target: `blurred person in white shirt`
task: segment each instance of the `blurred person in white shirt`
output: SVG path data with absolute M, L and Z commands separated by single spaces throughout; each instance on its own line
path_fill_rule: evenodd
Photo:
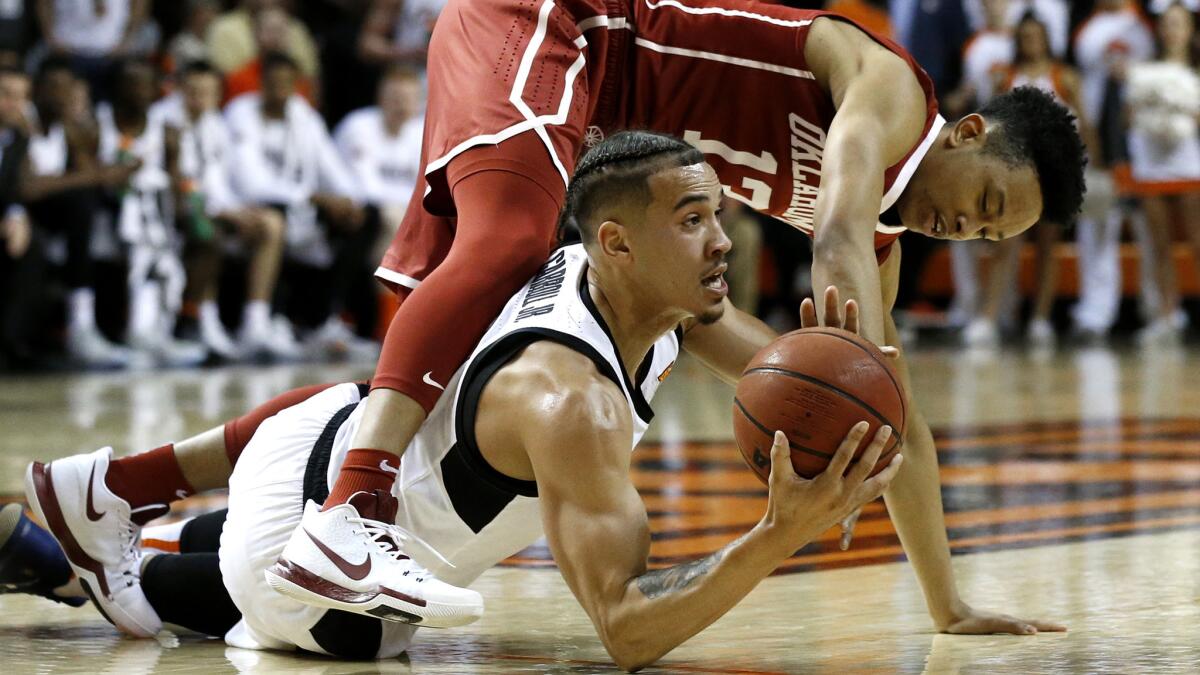
M 372 254 L 373 259 L 382 259 L 387 243 L 395 232 L 413 195 L 419 170 L 420 150 L 424 125 L 422 111 L 424 91 L 420 74 L 414 69 L 404 66 L 393 66 L 385 71 L 378 86 L 376 105 L 354 111 L 345 117 L 334 132 L 335 143 L 359 184 L 368 208 L 368 217 L 380 217 L 384 234 Z
M 1197 74 L 1193 40 L 1196 33 L 1194 12 L 1200 8 L 1200 0 L 1154 0 L 1149 8 L 1157 14 L 1158 59 L 1128 66 L 1126 78 L 1127 133 L 1130 167 L 1126 191 L 1139 200 L 1145 217 L 1140 238 L 1143 269 L 1149 272 L 1142 298 L 1147 299 L 1146 324 L 1137 335 L 1140 343 L 1147 346 L 1177 343 L 1181 338 L 1188 319 L 1183 311 L 1173 255 L 1175 224 L 1180 223 L 1192 242 L 1194 251 L 1200 255 L 1200 135 L 1196 121 L 1200 116 L 1200 78 Z
M 179 169 L 182 181 L 177 220 L 187 239 L 185 250 L 187 281 L 184 292 L 185 307 L 194 310 L 200 340 L 211 353 L 228 360 L 265 357 L 286 359 L 299 357 L 298 348 L 285 332 L 273 330 L 270 307 L 278 276 L 283 247 L 285 224 L 281 213 L 272 209 L 243 204 L 231 186 L 228 162 L 232 151 L 226 126 L 218 105 L 221 85 L 220 74 L 207 61 L 195 61 L 185 67 L 179 79 L 180 90 L 153 105 L 152 112 L 180 131 Z M 237 345 L 229 336 L 221 320 L 217 302 L 220 269 L 225 253 L 247 254 L 246 298 Z
M 1091 156 L 1088 177 L 1088 196 L 1076 226 L 1081 297 L 1072 312 L 1076 333 L 1090 341 L 1104 339 L 1116 321 L 1121 293 L 1121 272 L 1119 258 L 1119 240 L 1126 209 L 1113 196 L 1113 181 L 1107 174 L 1092 170 L 1108 168 L 1108 163 L 1121 160 L 1119 150 L 1106 142 L 1102 156 Z M 1073 41 L 1075 60 L 1081 76 L 1082 113 L 1098 127 L 1107 129 L 1113 116 L 1123 116 L 1121 109 L 1113 110 L 1113 96 L 1128 65 L 1152 58 L 1154 53 L 1153 31 L 1137 4 L 1128 0 L 1097 0 L 1095 10 L 1076 30 Z M 1104 141 L 1109 141 L 1109 134 L 1103 134 Z
M 378 219 L 368 219 L 360 186 L 340 155 L 320 115 L 296 91 L 297 66 L 287 55 L 272 52 L 263 56 L 261 92 L 242 95 L 230 102 L 224 111 L 234 150 L 230 165 L 233 185 L 244 202 L 277 209 L 286 217 L 286 257 L 301 269 L 289 285 L 295 294 L 297 287 L 311 286 L 303 304 L 306 315 L 292 318 L 312 329 L 308 343 L 315 353 L 361 356 L 376 352 L 376 347 L 357 338 L 340 316 L 352 292 L 361 290 L 364 278 L 369 285 L 371 269 L 368 262 L 379 233 Z
M 118 190 L 117 233 L 128 250 L 128 286 L 130 295 L 127 340 L 144 361 L 167 367 L 196 365 L 204 361 L 207 352 L 197 343 L 178 340 L 173 336 L 186 277 L 181 258 L 182 242 L 174 225 L 173 206 L 177 197 L 179 132 L 149 112 L 159 90 L 158 72 L 147 60 L 129 59 L 118 64 L 111 105 L 102 103 L 95 108 L 99 137 L 97 156 L 105 165 L 136 165 L 137 169 Z

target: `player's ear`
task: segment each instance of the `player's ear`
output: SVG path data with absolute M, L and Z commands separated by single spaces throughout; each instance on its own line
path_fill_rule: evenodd
M 628 232 L 624 225 L 612 220 L 606 220 L 597 228 L 596 240 L 599 247 L 605 256 L 616 257 L 629 256 L 629 241 L 627 236 Z
M 949 136 L 949 143 L 952 148 L 972 142 L 982 142 L 985 138 L 987 127 L 985 118 L 977 113 L 973 113 L 965 116 L 956 123 Z

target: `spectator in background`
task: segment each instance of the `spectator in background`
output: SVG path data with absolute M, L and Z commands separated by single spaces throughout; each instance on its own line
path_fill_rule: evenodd
M 376 65 L 399 63 L 424 68 L 429 39 L 435 22 L 446 0 L 372 0 L 359 38 L 358 51 L 361 61 Z
M 223 14 L 213 21 L 208 32 L 207 39 L 211 61 L 217 69 L 226 74 L 232 73 L 253 60 L 262 53 L 256 39 L 255 16 L 263 10 L 273 8 L 284 12 L 287 24 L 282 48 L 276 48 L 291 57 L 305 77 L 317 78 L 319 69 L 316 44 L 309 30 L 301 21 L 289 14 L 281 0 L 242 0 L 237 9 Z
M 1151 9 L 1157 11 L 1158 60 L 1128 66 L 1126 82 L 1126 97 L 1129 114 L 1128 145 L 1131 179 L 1128 191 L 1139 199 L 1145 216 L 1146 237 L 1142 240 L 1142 265 L 1153 274 L 1156 306 L 1152 308 L 1147 325 L 1137 335 L 1143 345 L 1171 344 L 1180 341 L 1185 324 L 1172 250 L 1176 222 L 1182 223 L 1193 244 L 1200 270 L 1200 136 L 1197 129 L 1197 119 L 1200 114 L 1200 79 L 1197 75 L 1193 41 L 1195 32 L 1193 12 L 1200 8 L 1200 1 L 1167 1 L 1152 2 Z
M 214 355 L 226 360 L 267 358 L 294 359 L 301 355 L 289 332 L 275 331 L 271 319 L 271 302 L 277 282 L 283 248 L 285 224 L 282 215 L 273 209 L 241 205 L 230 182 L 228 163 L 232 150 L 225 124 L 218 107 L 220 96 L 220 74 L 205 61 L 194 61 L 181 72 L 179 91 L 153 105 L 152 113 L 179 130 L 180 199 L 176 220 L 186 240 L 184 259 L 187 279 L 184 291 L 184 312 L 194 319 L 200 342 Z M 246 300 L 242 313 L 240 338 L 237 344 L 229 337 L 218 311 L 217 298 L 222 258 L 230 252 L 247 255 Z
M 0 369 L 33 365 L 33 355 L 30 339 L 33 329 L 39 322 L 35 319 L 41 286 L 40 271 L 40 257 L 32 245 L 33 232 L 29 219 L 20 204 L 20 168 L 28 148 L 27 123 L 25 111 L 29 101 L 29 79 L 22 71 L 0 67 Z
M 1154 48 L 1153 34 L 1137 6 L 1127 0 L 1098 0 L 1095 12 L 1078 27 L 1074 40 L 1074 54 L 1081 76 L 1082 114 L 1101 128 L 1102 150 L 1091 157 L 1091 165 L 1098 167 L 1110 166 L 1124 156 L 1120 135 L 1108 133 L 1123 114 L 1114 77 L 1122 74 L 1126 64 L 1139 62 L 1152 57 Z M 1119 206 L 1102 209 L 1091 209 L 1086 205 L 1076 225 L 1076 235 L 1080 276 L 1080 299 L 1072 312 L 1076 331 L 1085 340 L 1103 340 L 1116 321 L 1121 289 L 1121 277 L 1118 246 L 1124 213 Z M 1088 175 L 1088 193 L 1098 194 L 1104 190 L 1096 181 L 1103 175 L 1092 172 Z
M 1070 18 L 1071 8 L 1066 0 L 1009 0 L 1003 14 L 1005 26 L 1014 27 L 1027 13 L 1031 13 L 1045 25 L 1049 38 L 1052 55 L 1060 59 L 1065 58 L 1070 38 Z M 964 8 L 973 30 L 977 31 L 981 30 L 990 23 L 989 16 L 988 0 L 964 0 Z
M 125 56 L 149 54 L 157 45 L 158 36 L 155 27 L 148 22 L 149 0 L 37 0 L 36 10 L 41 28 L 51 54 L 67 56 L 76 72 L 89 84 L 93 98 L 107 101 L 112 70 L 116 60 Z
M 209 28 L 220 12 L 220 3 L 216 0 L 188 0 L 186 21 L 181 31 L 169 42 L 166 52 L 166 70 L 171 73 L 182 71 L 191 63 L 198 61 L 209 61 L 209 53 L 208 44 L 205 39 Z
M 1080 77 L 1073 69 L 1053 56 L 1046 26 L 1033 12 L 1027 12 L 1016 26 L 1013 65 L 998 74 L 996 91 L 1002 93 L 1017 87 L 1035 87 L 1053 95 L 1057 100 L 1077 115 L 1076 123 L 1091 152 L 1095 154 L 1097 145 L 1094 134 L 1081 113 Z M 1020 266 L 1020 255 L 1029 234 L 1025 233 L 994 244 L 991 271 L 979 310 L 964 332 L 964 340 L 969 346 L 992 347 L 999 345 L 1000 323 L 1017 308 L 1020 297 L 1017 277 Z M 1035 240 L 1037 276 L 1034 300 L 1026 336 L 1031 344 L 1043 347 L 1052 346 L 1056 340 L 1051 318 L 1058 277 L 1058 262 L 1053 251 L 1060 237 L 1060 230 L 1068 224 L 1042 220 L 1030 230 Z
M 179 134 L 159 117 L 148 115 L 158 91 L 158 73 L 147 61 L 130 59 L 117 66 L 112 105 L 100 104 L 96 113 L 99 132 L 98 156 L 104 164 L 121 166 L 136 162 L 137 169 L 118 193 L 118 235 L 128 247 L 128 285 L 130 301 L 127 342 L 145 358 L 159 365 L 172 366 L 198 365 L 206 358 L 206 352 L 200 344 L 175 340 L 173 332 L 181 301 L 185 275 L 180 256 L 181 243 L 175 229 L 170 208 L 178 174 Z
M 1008 19 L 1009 0 L 981 0 L 986 19 L 983 29 L 975 33 L 964 48 L 963 81 L 958 89 L 944 97 L 945 116 L 954 119 L 983 105 L 995 95 L 996 85 L 1004 79 L 1012 62 L 1015 43 Z M 949 243 L 955 292 L 948 316 L 948 325 L 957 328 L 964 328 L 976 317 L 982 314 L 983 289 L 979 271 L 979 257 L 990 247 L 988 242 L 974 240 Z
M 415 187 L 419 166 L 423 127 L 422 107 L 424 93 L 420 73 L 408 66 L 393 66 L 385 71 L 377 89 L 377 105 L 351 112 L 339 125 L 334 134 L 335 143 L 358 183 L 367 205 L 367 217 L 380 219 L 385 236 L 380 236 L 371 258 L 381 261 L 387 244 L 398 227 Z
M 76 80 L 67 62 L 60 58 L 50 58 L 43 62 L 34 83 L 34 104 L 28 153 L 22 167 L 21 196 L 36 230 L 49 235 L 66 235 L 64 278 L 68 288 L 66 346 L 68 354 L 80 364 L 93 367 L 119 367 L 129 364 L 129 351 L 108 341 L 101 333 L 96 323 L 93 261 L 90 248 L 91 228 L 97 205 L 97 189 L 123 185 L 138 167 L 136 161 L 120 166 L 101 166 L 96 162 L 93 135 L 81 125 L 77 109 L 81 83 Z
M 378 348 L 357 338 L 340 317 L 354 293 L 374 300 L 373 288 L 368 258 L 378 234 L 378 223 L 367 219 L 355 178 L 342 160 L 319 114 L 294 91 L 299 68 L 288 56 L 274 52 L 263 56 L 263 91 L 242 95 L 228 105 L 225 112 L 234 150 L 231 167 L 232 180 L 241 198 L 250 204 L 274 207 L 287 217 L 287 253 L 299 272 L 289 277 L 291 292 L 304 301 L 293 305 L 293 318 L 311 329 L 309 344 L 313 351 L 374 357 Z
M 261 55 L 275 52 L 286 53 L 289 31 L 289 21 L 293 20 L 281 7 L 264 7 L 255 14 L 253 19 L 254 37 L 258 50 L 257 55 L 238 68 L 227 74 L 223 102 L 226 103 L 243 94 L 259 91 L 262 83 L 262 59 Z M 296 82 L 296 91 L 310 102 L 315 102 L 313 80 L 300 72 Z
M 1008 15 L 1010 0 L 980 0 L 986 18 L 983 26 L 973 34 L 964 47 L 963 58 L 963 77 L 961 85 L 954 94 L 946 97 L 947 116 L 953 119 L 984 104 L 994 96 L 997 74 L 1006 70 L 1013 60 L 1014 42 Z

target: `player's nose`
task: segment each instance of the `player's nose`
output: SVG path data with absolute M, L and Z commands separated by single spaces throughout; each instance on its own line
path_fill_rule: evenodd
M 727 235 L 722 227 L 718 225 L 716 229 L 716 236 L 713 240 L 709 250 L 710 256 L 714 257 L 727 254 L 731 249 L 733 244 L 731 240 Z

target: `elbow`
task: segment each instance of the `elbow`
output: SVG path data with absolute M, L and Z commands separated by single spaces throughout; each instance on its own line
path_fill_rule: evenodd
M 627 672 L 636 672 L 654 663 L 675 645 L 665 646 L 656 642 L 656 635 L 646 629 L 631 617 L 623 618 L 613 617 L 600 628 L 600 636 L 606 650 L 618 667 Z
M 630 673 L 636 672 L 654 663 L 661 655 L 650 652 L 643 647 L 629 641 L 622 641 L 604 640 L 606 650 L 619 668 Z

